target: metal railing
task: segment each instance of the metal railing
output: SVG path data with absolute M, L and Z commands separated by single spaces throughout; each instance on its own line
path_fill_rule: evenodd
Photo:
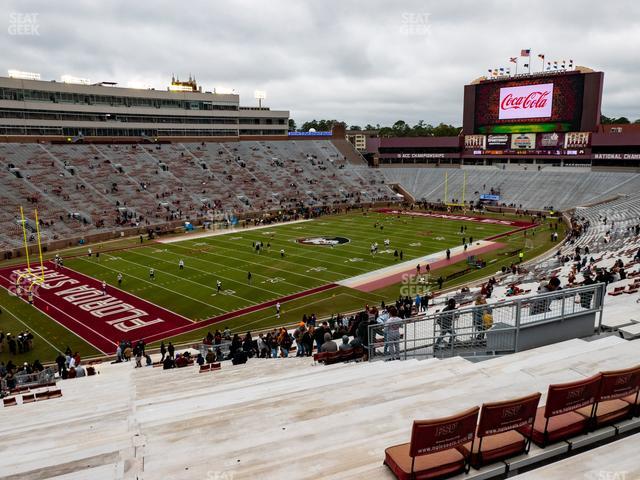
M 14 388 L 25 387 L 36 387 L 50 383 L 55 381 L 55 376 L 56 370 L 52 367 L 47 367 L 42 371 L 29 374 L 23 373 L 16 374 L 13 378 L 15 385 L 9 386 L 6 377 L 0 383 L 0 391 L 6 392 Z
M 368 351 L 370 360 L 380 360 L 461 356 L 471 356 L 478 357 L 502 355 L 518 351 L 518 338 L 522 329 L 592 313 L 598 315 L 598 332 L 601 326 L 603 301 L 606 291 L 605 284 L 601 283 L 526 297 L 516 297 L 495 303 L 464 308 L 380 324 L 368 325 Z

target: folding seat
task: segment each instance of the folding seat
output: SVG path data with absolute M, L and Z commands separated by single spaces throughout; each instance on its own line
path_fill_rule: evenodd
M 585 432 L 589 424 L 588 419 L 576 412 L 580 408 L 591 407 L 594 403 L 600 385 L 601 375 L 597 374 L 589 378 L 567 383 L 550 385 L 547 393 L 546 405 L 537 409 L 532 435 L 533 442 L 544 448 L 547 444 L 556 442 Z
M 313 356 L 314 362 L 317 362 L 322 363 L 328 355 L 328 353 L 324 352 L 317 352 L 319 353 L 314 353 Z
M 53 390 L 49 390 L 47 393 L 48 398 L 57 398 L 62 396 L 62 390 L 61 390 L 58 388 L 57 388 Z
M 45 400 L 49 398 L 49 392 L 47 391 L 39 391 L 41 392 L 36 392 L 36 400 Z
M 15 397 L 6 397 L 8 398 L 3 398 L 3 405 L 6 407 L 13 406 L 17 405 L 17 401 Z
M 470 442 L 472 451 L 479 409 L 474 407 L 455 415 L 439 419 L 414 421 L 410 442 L 390 447 L 385 450 L 385 458 L 384 463 L 399 480 L 419 480 L 445 477 L 469 471 L 469 455 L 462 452 L 460 447 Z
M 22 404 L 35 402 L 35 395 L 32 393 L 26 393 L 22 395 Z
M 479 422 L 476 433 L 476 440 L 473 444 L 473 450 L 469 451 L 470 445 L 463 446 L 463 452 L 471 455 L 470 463 L 475 468 L 479 468 L 486 464 L 494 462 L 523 453 L 528 453 L 531 441 L 532 429 L 541 393 L 536 393 L 523 397 L 505 401 L 488 403 L 484 404 L 481 409 Z
M 220 370 L 221 368 L 221 364 L 218 362 L 211 364 L 211 369 L 212 371 L 216 370 Z
M 203 373 L 208 372 L 211 370 L 211 364 L 204 364 L 206 365 L 201 365 L 199 368 L 199 373 Z
M 589 419 L 593 428 L 600 427 L 631 416 L 634 414 L 634 403 L 637 403 L 638 391 L 640 388 L 640 365 L 631 368 L 615 371 L 601 372 L 601 381 L 596 396 L 595 405 L 585 407 L 575 411 L 588 419 Z
M 342 359 L 342 352 L 338 351 L 334 352 L 324 352 L 327 353 L 327 354 L 324 360 L 325 365 L 328 365 L 338 363 L 343 360 Z

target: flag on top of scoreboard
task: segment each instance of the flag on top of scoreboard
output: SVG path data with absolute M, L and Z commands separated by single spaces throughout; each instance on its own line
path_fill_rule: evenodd
M 520 55 L 520 56 L 525 57 L 529 57 L 530 55 L 531 50 L 529 49 L 522 49 Z

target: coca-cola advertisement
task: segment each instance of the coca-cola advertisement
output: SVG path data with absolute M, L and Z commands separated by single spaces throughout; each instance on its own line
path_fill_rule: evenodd
M 483 82 L 475 85 L 473 125 L 475 134 L 488 134 L 513 133 L 508 126 L 513 126 L 522 132 L 522 125 L 532 126 L 531 132 L 549 133 L 580 130 L 580 124 L 582 113 L 584 78 L 582 74 L 565 74 L 567 75 L 548 76 Z
M 553 88 L 553 83 L 541 84 L 501 88 L 499 100 L 499 113 L 498 118 L 502 120 L 507 119 L 546 119 L 550 117 L 552 112 Z

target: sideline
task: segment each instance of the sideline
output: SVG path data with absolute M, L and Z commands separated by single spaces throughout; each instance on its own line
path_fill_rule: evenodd
M 280 222 L 267 225 L 261 225 L 242 228 L 237 228 L 223 229 L 211 231 L 189 233 L 169 238 L 162 238 L 154 239 L 156 243 L 168 244 L 183 241 L 216 236 L 262 229 L 268 228 L 272 228 L 283 225 L 291 225 L 311 221 L 311 219 L 301 219 L 299 220 L 295 220 L 284 222 Z

